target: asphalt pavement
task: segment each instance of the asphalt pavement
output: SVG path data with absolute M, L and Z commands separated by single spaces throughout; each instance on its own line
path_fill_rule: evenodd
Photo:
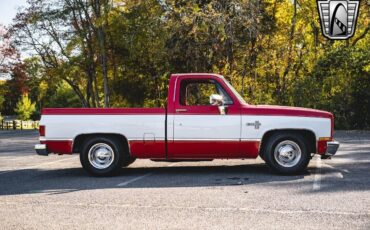
M 90 176 L 82 169 L 77 155 L 62 156 L 52 155 L 45 157 L 36 155 L 33 148 L 38 138 L 36 131 L 0 131 L 0 229 L 370 229 L 370 132 L 348 131 L 339 131 L 335 133 L 336 139 L 341 142 L 339 152 L 330 160 L 322 160 L 317 157 L 311 160 L 307 171 L 300 175 L 290 176 L 274 175 L 261 159 L 249 160 L 216 160 L 209 162 L 183 162 L 179 163 L 155 162 L 148 160 L 138 160 L 127 168 L 123 168 L 117 177 L 98 178 Z

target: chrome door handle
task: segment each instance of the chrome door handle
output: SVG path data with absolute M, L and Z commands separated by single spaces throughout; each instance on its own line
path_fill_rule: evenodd
M 187 112 L 187 109 L 177 109 L 175 110 L 177 113 L 182 112 Z

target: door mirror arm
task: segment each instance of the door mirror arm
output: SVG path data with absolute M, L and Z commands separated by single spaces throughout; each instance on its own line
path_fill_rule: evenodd
M 221 116 L 222 115 L 226 115 L 228 110 L 228 107 L 224 105 L 220 105 L 222 106 L 218 106 L 218 108 Z

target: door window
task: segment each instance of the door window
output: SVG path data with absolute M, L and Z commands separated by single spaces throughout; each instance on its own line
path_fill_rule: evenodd
M 184 106 L 210 106 L 209 98 L 213 94 L 218 94 L 222 96 L 225 103 L 225 105 L 229 105 L 234 104 L 232 100 L 222 87 L 216 82 L 212 80 L 185 80 L 181 82 L 180 95 L 180 104 Z

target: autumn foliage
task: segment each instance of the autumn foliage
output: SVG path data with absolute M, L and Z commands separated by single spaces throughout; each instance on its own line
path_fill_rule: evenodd
M 10 70 L 12 79 L 0 91 L 0 95 L 8 95 L 4 103 L 6 114 L 14 111 L 15 103 L 25 90 L 29 91 L 29 97 L 36 102 L 37 112 L 42 107 L 109 107 L 165 106 L 166 89 L 170 73 L 183 72 L 211 72 L 223 74 L 250 104 L 276 104 L 307 107 L 328 110 L 335 114 L 338 128 L 354 129 L 370 129 L 370 40 L 369 33 L 370 9 L 368 1 L 361 1 L 360 10 L 355 36 L 349 40 L 339 41 L 327 40 L 321 33 L 316 1 L 280 0 L 213 0 L 130 0 L 126 1 L 90 0 L 29 0 L 27 6 L 19 12 L 8 34 L 13 47 L 25 54 L 21 64 Z M 2 55 L 11 56 L 2 50 Z

